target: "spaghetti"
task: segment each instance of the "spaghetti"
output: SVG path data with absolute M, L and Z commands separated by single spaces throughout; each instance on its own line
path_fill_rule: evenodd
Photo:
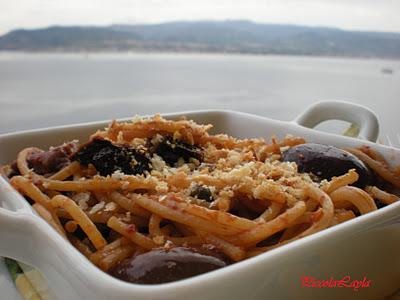
M 185 278 L 260 254 L 271 249 L 373 211 L 379 207 L 399 201 L 394 188 L 400 186 L 398 174 L 392 170 L 381 155 L 366 147 L 347 149 L 348 153 L 352 153 L 381 180 L 362 186 L 357 185 L 360 176 L 354 168 L 348 168 L 345 172 L 329 178 L 321 178 L 310 172 L 302 172 L 296 162 L 282 161 L 282 153 L 306 143 L 305 139 L 289 136 L 279 142 L 275 136 L 269 144 L 262 139 L 237 139 L 223 134 L 213 135 L 208 133 L 212 125 L 200 125 L 185 119 L 176 121 L 166 120 L 157 115 L 147 119 L 136 118 L 132 122 L 120 123 L 114 121 L 105 129 L 94 133 L 87 143 L 77 148 L 67 144 L 73 151 L 62 151 L 62 146 L 47 151 L 32 147 L 21 150 L 13 164 L 2 167 L 2 173 L 7 175 L 13 187 L 26 197 L 40 216 L 102 270 L 127 281 L 143 283 L 159 283 Z M 177 265 L 182 274 L 173 276 L 169 273 L 163 278 L 149 279 L 126 277 L 126 268 L 136 268 L 153 252 L 159 255 L 147 263 L 151 266 L 167 257 Z M 197 274 L 182 266 L 187 264 L 196 265 Z M 179 255 L 191 257 L 183 260 Z M 40 170 L 51 170 L 47 174 Z

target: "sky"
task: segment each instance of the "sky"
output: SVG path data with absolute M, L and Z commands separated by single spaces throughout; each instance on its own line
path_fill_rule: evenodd
M 179 20 L 212 20 L 245 19 L 263 23 L 298 24 L 316 26 L 327 26 L 353 30 L 393 31 L 400 32 L 400 0 L 241 0 L 0 0 L 0 35 L 17 28 L 38 28 L 53 25 L 106 25 L 118 23 L 156 23 Z

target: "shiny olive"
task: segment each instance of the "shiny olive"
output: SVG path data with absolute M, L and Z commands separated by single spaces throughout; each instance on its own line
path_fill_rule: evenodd
M 154 284 L 170 282 L 187 278 L 217 269 L 226 266 L 227 262 L 219 256 L 217 252 L 207 251 L 200 249 L 196 249 L 185 247 L 174 247 L 169 249 L 163 248 L 157 248 L 145 253 L 138 254 L 123 261 L 109 271 L 111 275 L 122 280 L 133 283 L 150 284 Z
M 356 186 L 363 187 L 371 182 L 373 177 L 371 172 L 362 161 L 352 154 L 336 147 L 319 144 L 308 143 L 295 146 L 284 152 L 282 156 L 283 161 L 295 162 L 297 164 L 299 172 L 303 172 L 312 173 L 321 179 L 326 179 L 330 180 L 333 176 L 339 176 L 345 174 L 351 169 L 355 169 L 359 176 L 359 180 L 355 184 Z

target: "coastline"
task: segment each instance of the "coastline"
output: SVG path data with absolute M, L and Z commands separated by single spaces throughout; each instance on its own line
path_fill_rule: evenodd
M 370 61 L 374 60 L 379 61 L 385 61 L 400 62 L 400 57 L 396 57 L 362 56 L 334 55 L 321 55 L 296 53 L 292 54 L 282 53 L 263 53 L 241 52 L 202 51 L 171 51 L 149 50 L 107 50 L 103 49 L 95 50 L 70 50 L 66 49 L 52 50 L 4 50 L 0 49 L 0 59 L 7 57 L 35 56 L 39 57 L 45 55 L 49 57 L 54 56 L 79 57 L 90 58 L 90 56 L 101 57 L 101 56 L 114 57 L 116 58 L 121 55 L 125 57 L 142 55 L 145 56 L 185 56 L 192 57 L 196 56 L 213 57 L 222 57 L 226 56 L 233 57 L 278 57 L 291 58 L 330 59 L 358 60 L 363 61 Z

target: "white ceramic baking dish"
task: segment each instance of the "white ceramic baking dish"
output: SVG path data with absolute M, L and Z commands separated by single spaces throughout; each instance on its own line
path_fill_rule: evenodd
M 14 191 L 4 179 L 0 178 L 0 255 L 17 259 L 37 267 L 44 275 L 58 299 L 142 299 L 146 300 L 169 299 L 187 299 L 194 300 L 217 299 L 379 299 L 395 291 L 400 285 L 400 202 L 328 229 L 255 257 L 215 271 L 177 282 L 155 285 L 144 285 L 130 284 L 114 278 L 99 270 L 41 219 L 34 214 L 24 198 Z M 240 112 L 215 110 L 165 114 L 166 118 L 175 118 L 184 115 L 198 122 L 215 124 L 215 132 L 223 132 L 239 137 L 270 137 L 273 133 L 281 137 L 288 133 L 304 137 L 308 141 L 334 145 L 340 147 L 366 144 L 379 151 L 394 165 L 400 163 L 400 150 L 376 144 L 378 129 L 377 119 L 371 111 L 361 106 L 343 102 L 322 102 L 310 108 L 293 122 L 282 122 Z M 23 147 L 31 146 L 45 148 L 74 139 L 85 141 L 96 129 L 105 127 L 108 122 L 97 122 L 0 135 L 0 164 L 10 162 Z M 372 282 L 370 287 L 355 291 L 350 288 L 307 288 L 301 286 L 301 276 L 311 276 L 318 279 L 340 279 L 347 275 L 360 281 L 365 277 Z M 340 119 L 361 125 L 361 134 L 365 139 L 355 139 L 321 132 L 308 128 L 328 119 Z

